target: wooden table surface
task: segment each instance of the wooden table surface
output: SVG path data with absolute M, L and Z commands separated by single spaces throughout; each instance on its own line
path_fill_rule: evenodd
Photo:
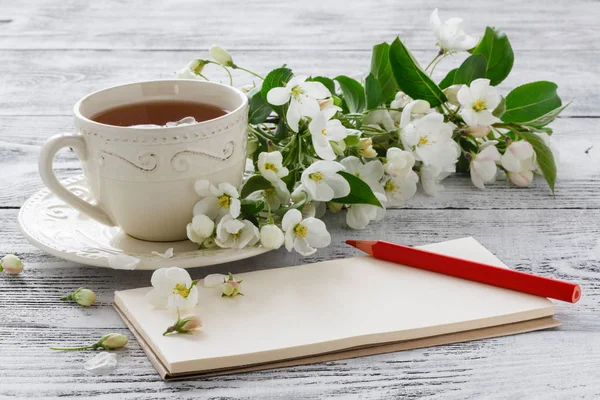
M 600 398 L 600 266 L 591 249 L 600 236 L 600 140 L 599 123 L 600 3 L 587 0 L 478 2 L 463 0 L 443 3 L 432 1 L 243 1 L 153 1 L 0 0 L 0 254 L 16 253 L 26 262 L 26 269 L 19 277 L 0 276 L 0 396 L 30 398 L 76 396 L 126 398 L 317 398 L 332 397 L 370 399 L 391 398 Z M 23 201 L 43 186 L 37 172 L 38 149 L 51 134 L 73 131 L 71 109 L 76 100 L 94 90 L 131 81 L 169 77 L 194 57 L 208 57 L 206 49 L 215 42 L 232 51 L 236 63 L 264 73 L 285 62 L 297 72 L 334 76 L 341 73 L 358 77 L 368 70 L 371 46 L 399 34 L 422 63 L 432 58 L 436 50 L 428 22 L 430 11 L 439 5 L 442 18 L 464 17 L 466 30 L 481 35 L 487 24 L 504 29 L 512 42 L 516 57 L 512 74 L 500 87 L 504 93 L 520 84 L 540 79 L 557 82 L 562 99 L 574 102 L 553 125 L 553 140 L 562 154 L 555 197 L 539 177 L 531 188 L 517 189 L 498 181 L 483 192 L 473 187 L 468 176 L 455 176 L 445 181 L 446 191 L 436 199 L 419 194 L 403 209 L 389 210 L 385 220 L 360 232 L 348 230 L 340 213 L 326 218 L 334 239 L 331 246 L 306 259 L 282 250 L 241 262 L 190 271 L 194 279 L 215 272 L 239 272 L 344 257 L 355 253 L 341 242 L 346 238 L 374 237 L 416 245 L 472 235 L 513 268 L 579 282 L 584 292 L 578 305 L 558 304 L 556 316 L 564 325 L 560 328 L 528 334 L 300 367 L 173 383 L 162 382 L 134 340 L 119 355 L 119 369 L 109 376 L 91 376 L 81 366 L 91 356 L 90 352 L 51 352 L 47 346 L 86 343 L 110 331 L 129 334 L 111 306 L 114 291 L 146 285 L 152 273 L 91 268 L 60 260 L 32 247 L 18 231 L 16 217 Z M 96 305 L 85 309 L 61 302 L 59 296 L 84 285 L 99 293 Z M 79 164 L 71 153 L 64 151 L 54 163 L 61 178 L 80 174 Z M 461 60 L 457 56 L 435 71 L 438 79 Z M 236 84 L 250 83 L 247 77 L 238 75 Z M 400 317 L 407 304 L 390 311 Z

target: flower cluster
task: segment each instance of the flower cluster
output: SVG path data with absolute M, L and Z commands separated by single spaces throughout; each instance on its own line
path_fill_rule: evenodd
M 383 217 L 387 207 L 401 207 L 420 190 L 435 197 L 443 188 L 442 181 L 453 173 L 469 173 L 473 184 L 479 189 L 501 177 L 516 186 L 530 186 L 536 174 L 542 175 L 553 192 L 556 175 L 556 153 L 550 143 L 551 130 L 548 126 L 568 104 L 563 105 L 554 83 L 545 81 L 527 83 L 505 94 L 496 88 L 509 74 L 515 61 L 513 51 L 505 32 L 488 27 L 481 39 L 464 32 L 461 19 L 453 18 L 443 22 L 435 9 L 429 20 L 440 50 L 423 69 L 398 37 L 391 43 L 374 45 L 370 72 L 361 82 L 343 75 L 334 77 L 296 75 L 286 66 L 274 69 L 265 77 L 236 65 L 228 51 L 215 45 L 209 49 L 214 60 L 195 60 L 177 74 L 182 79 L 206 79 L 203 67 L 212 63 L 227 71 L 232 84 L 231 69 L 244 70 L 261 81 L 244 89 L 249 99 L 249 134 L 247 150 L 249 161 L 244 181 L 239 189 L 228 183 L 197 182 L 195 189 L 200 199 L 194 208 L 194 218 L 188 226 L 188 237 L 202 248 L 218 247 L 239 249 L 258 244 L 271 249 L 283 246 L 304 255 L 311 255 L 319 248 L 329 245 L 331 238 L 320 218 L 326 211 L 337 212 L 346 209 L 346 222 L 351 228 L 361 229 Z M 463 52 L 467 57 L 460 66 L 452 70 L 439 82 L 434 82 L 432 74 L 438 64 L 447 57 Z

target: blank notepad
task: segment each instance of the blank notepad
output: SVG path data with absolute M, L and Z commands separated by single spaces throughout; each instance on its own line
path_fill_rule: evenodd
M 297 266 L 244 273 L 235 276 L 244 281 L 242 285 L 244 296 L 222 298 L 218 289 L 205 288 L 199 283 L 199 303 L 195 311 L 202 319 L 204 327 L 198 334 L 161 336 L 165 329 L 176 320 L 175 311 L 156 309 L 145 301 L 145 295 L 151 288 L 144 288 L 115 292 L 115 304 L 169 373 L 174 374 L 218 370 L 306 357 L 349 349 L 461 332 L 547 317 L 554 314 L 554 305 L 548 299 L 464 280 L 366 257 L 356 257 Z M 471 237 L 424 246 L 429 250 L 500 266 L 502 262 Z

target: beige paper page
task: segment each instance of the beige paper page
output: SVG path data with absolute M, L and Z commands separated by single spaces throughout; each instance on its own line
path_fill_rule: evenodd
M 298 358 L 352 348 L 440 335 L 539 318 L 554 314 L 553 304 L 546 299 L 377 260 L 368 256 L 241 274 L 245 297 L 221 298 L 218 290 L 201 288 L 199 305 L 196 311 L 204 320 L 203 332 L 193 336 L 182 335 L 163 337 L 161 332 L 174 321 L 174 313 L 166 310 L 156 310 L 145 301 L 146 288 L 117 292 L 114 300 L 170 373 L 221 369 Z M 501 262 L 471 237 L 423 247 L 431 250 L 501 266 Z

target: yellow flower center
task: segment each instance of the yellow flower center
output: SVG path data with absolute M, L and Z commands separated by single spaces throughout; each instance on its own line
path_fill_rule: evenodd
M 419 145 L 425 145 L 429 143 L 429 141 L 427 137 L 423 136 L 421 137 L 420 137 L 419 141 Z
M 308 232 L 308 228 L 305 226 L 298 224 L 294 229 L 294 231 L 297 237 L 304 238 L 306 237 Z
M 384 187 L 387 192 L 391 192 L 395 191 L 397 187 L 392 180 L 388 180 L 385 185 Z
M 231 199 L 230 196 L 225 195 L 221 195 L 223 196 L 218 197 L 217 202 L 218 205 L 223 208 L 227 209 L 229 208 L 231 203 Z
M 473 104 L 473 110 L 479 112 L 487 109 L 487 105 L 485 100 L 479 99 L 477 99 Z
M 232 233 L 231 236 L 235 239 L 239 237 L 241 233 L 241 231 L 236 232 L 238 233 Z
M 314 172 L 316 173 L 311 173 L 308 177 L 318 183 L 322 180 L 324 179 L 323 173 L 319 172 Z
M 187 288 L 187 287 L 181 284 L 176 284 L 176 285 L 173 291 L 173 294 L 178 294 L 185 298 L 187 298 L 190 292 L 191 288 Z
M 277 169 L 276 167 L 275 164 L 271 163 L 265 163 L 265 169 L 273 171 L 275 171 L 276 173 Z
M 324 127 L 324 129 L 322 129 L 321 133 L 323 134 L 321 135 L 327 136 L 327 131 Z
M 291 95 L 297 100 L 299 100 L 299 98 L 303 93 L 304 95 L 304 91 L 300 85 L 295 85 L 291 90 Z

